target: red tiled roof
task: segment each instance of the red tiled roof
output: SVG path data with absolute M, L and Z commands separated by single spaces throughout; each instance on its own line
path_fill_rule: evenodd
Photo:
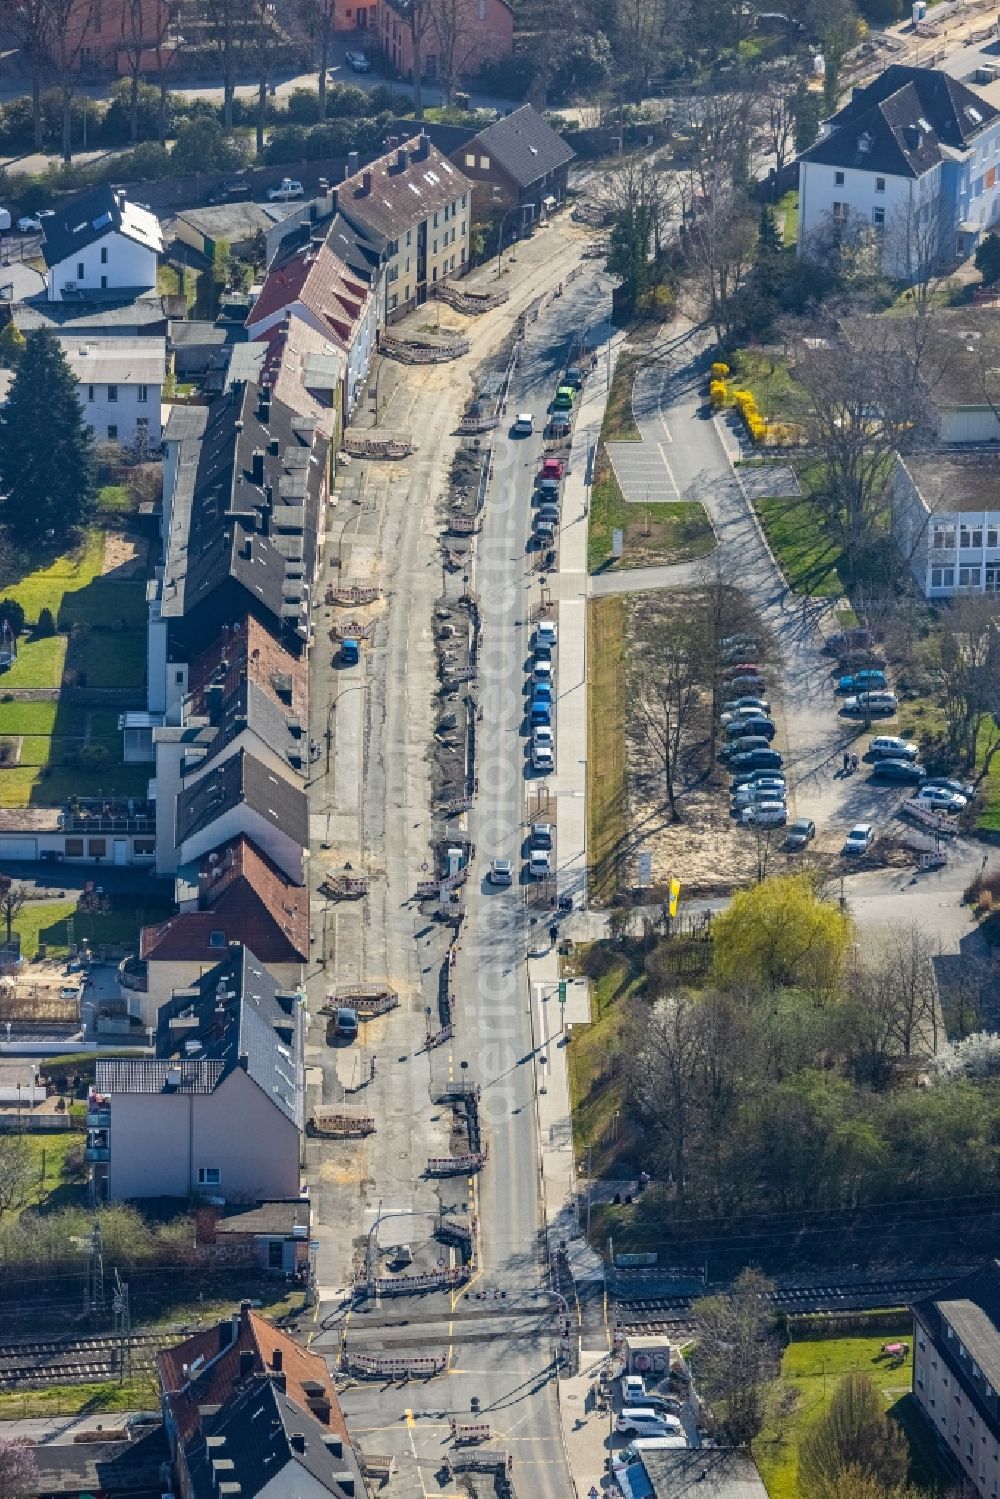
M 260 294 L 248 315 L 247 324 L 251 327 L 300 302 L 344 349 L 348 346 L 353 327 L 364 305 L 369 292 L 355 280 L 349 270 L 326 244 L 311 243 L 292 252 L 268 273 Z M 342 317 L 338 317 L 337 303 L 349 310 L 350 319 L 345 332 Z
M 275 1351 L 279 1352 L 287 1397 L 301 1408 L 309 1411 L 348 1443 L 347 1429 L 325 1359 L 308 1351 L 244 1304 L 238 1315 L 155 1355 L 158 1377 L 181 1441 L 186 1445 L 198 1431 L 201 1423 L 199 1408 L 223 1405 L 240 1386 L 247 1373 L 262 1374 L 275 1371 Z M 241 1375 L 241 1353 L 253 1354 L 252 1368 Z M 190 1372 L 197 1362 L 197 1373 Z
M 232 627 L 225 627 L 216 639 L 191 663 L 188 688 L 191 715 L 198 716 L 204 712 L 204 693 L 211 683 L 221 684 L 227 698 L 244 682 L 252 680 L 282 711 L 306 719 L 308 711 L 308 670 L 306 660 L 293 657 L 258 619 L 248 616 Z

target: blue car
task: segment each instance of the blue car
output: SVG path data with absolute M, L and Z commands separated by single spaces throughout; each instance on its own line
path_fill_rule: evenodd
M 885 672 L 879 669 L 866 669 L 853 674 L 844 675 L 839 678 L 836 690 L 839 694 L 853 694 L 868 690 L 878 690 L 887 688 L 887 678 Z
M 546 700 L 533 699 L 530 708 L 529 717 L 531 726 L 551 725 L 551 702 Z
M 534 701 L 545 701 L 551 703 L 553 698 L 552 686 L 550 682 L 536 682 L 532 684 L 532 696 Z

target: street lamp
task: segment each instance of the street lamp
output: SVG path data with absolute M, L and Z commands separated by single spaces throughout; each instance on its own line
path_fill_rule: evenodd
M 354 691 L 366 691 L 370 684 L 366 681 L 345 688 L 330 702 L 327 715 L 327 723 L 325 732 L 326 746 L 326 774 L 329 775 L 330 769 L 332 742 L 333 738 L 333 716 L 341 697 L 345 696 Z

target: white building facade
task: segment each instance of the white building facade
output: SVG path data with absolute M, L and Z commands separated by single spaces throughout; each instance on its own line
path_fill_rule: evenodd
M 125 447 L 149 451 L 158 449 L 162 440 L 162 391 L 166 367 L 166 344 L 163 338 L 82 340 L 62 338 L 60 342 L 70 368 L 78 383 L 79 397 L 85 420 L 98 442 L 113 441 Z

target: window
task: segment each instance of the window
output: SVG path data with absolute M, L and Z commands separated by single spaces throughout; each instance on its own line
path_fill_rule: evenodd
M 950 567 L 932 567 L 931 572 L 931 589 L 951 588 L 954 586 L 954 569 Z
M 872 217 L 873 225 L 877 228 L 882 228 L 885 224 L 885 209 L 877 207 L 872 210 Z
M 389 300 L 389 310 L 395 310 L 398 305 L 398 293 L 393 293 Z
M 406 257 L 405 264 L 405 271 L 408 275 L 410 271 L 410 257 Z
M 412 245 L 412 229 L 407 231 L 406 238 L 406 246 L 409 247 Z
M 843 186 L 845 183 L 845 173 L 842 171 L 835 171 L 835 186 Z
M 144 439 L 148 437 L 149 421 L 147 417 L 138 417 L 136 420 L 136 432 L 137 438 Z
M 461 234 L 465 237 L 467 230 L 467 221 L 463 219 L 461 226 Z
M 107 843 L 105 838 L 92 838 L 88 840 L 88 853 L 90 857 L 96 858 L 105 857 L 107 850 Z
M 934 549 L 944 549 L 953 550 L 956 543 L 956 530 L 954 525 L 934 525 L 932 529 L 931 544 Z
M 463 245 L 461 249 L 461 263 L 465 264 L 466 258 L 466 247 Z
M 116 384 L 109 384 L 107 394 L 107 398 L 109 403 L 117 402 L 118 398 L 118 388 Z
M 209 941 L 209 947 L 216 949 L 225 949 L 227 945 L 226 940 L 226 935 L 224 931 L 216 929 L 210 932 Z
M 494 185 L 492 189 L 492 196 L 494 201 L 499 201 L 502 197 L 502 190 L 498 185 Z
M 886 181 L 884 177 L 876 177 L 875 182 L 875 191 L 879 193 L 884 193 L 885 191 Z
M 93 27 L 96 32 L 102 31 L 102 0 L 94 0 L 93 15 Z
M 450 259 L 450 270 L 453 271 L 455 270 L 456 266 L 455 256 L 453 254 Z
M 996 548 L 1000 542 L 1000 527 L 992 525 L 987 527 L 986 532 L 986 546 L 989 548 Z
M 109 424 L 107 428 L 107 435 L 109 440 L 113 441 L 117 440 L 118 434 L 118 429 L 117 424 Z
M 182 669 L 175 671 L 175 684 L 182 685 L 184 681 L 184 672 Z
M 101 289 L 107 289 L 108 285 L 108 279 L 107 275 L 102 275 L 100 279 Z
M 65 855 L 69 858 L 81 858 L 84 854 L 84 843 L 82 838 L 67 838 L 65 842 Z
M 465 166 L 467 167 L 474 168 L 476 164 L 476 157 L 475 153 L 465 153 Z
M 981 583 L 981 567 L 960 567 L 959 572 L 959 587 L 979 587 Z
M 281 1269 L 283 1266 L 283 1243 L 279 1240 L 270 1240 L 268 1243 L 268 1267 L 274 1269 Z
M 981 548 L 983 543 L 983 532 L 981 524 L 969 526 L 963 523 L 960 527 L 960 548 Z
M 85 275 L 85 266 L 83 262 L 79 262 L 77 265 L 77 280 L 83 280 Z
M 432 249 L 432 253 L 437 256 L 438 250 L 438 240 L 434 238 Z
M 835 201 L 832 205 L 832 216 L 835 222 L 845 222 L 849 219 L 850 208 L 848 202 L 839 202 Z
M 88 387 L 88 401 L 93 402 L 95 398 L 95 387 L 91 383 Z
M 138 386 L 137 399 L 139 403 L 147 403 L 148 399 L 148 389 L 147 385 L 143 384 Z
M 101 248 L 100 255 L 100 260 L 101 264 L 108 264 L 108 248 L 105 246 Z
M 435 211 L 433 218 L 433 226 L 435 229 L 439 227 L 439 213 Z
M 217 1167 L 203 1167 L 198 1167 L 198 1184 L 201 1186 L 219 1186 L 221 1183 L 221 1170 Z
M 134 841 L 134 852 L 136 856 L 151 856 L 155 854 L 155 840 L 151 838 L 136 838 Z

